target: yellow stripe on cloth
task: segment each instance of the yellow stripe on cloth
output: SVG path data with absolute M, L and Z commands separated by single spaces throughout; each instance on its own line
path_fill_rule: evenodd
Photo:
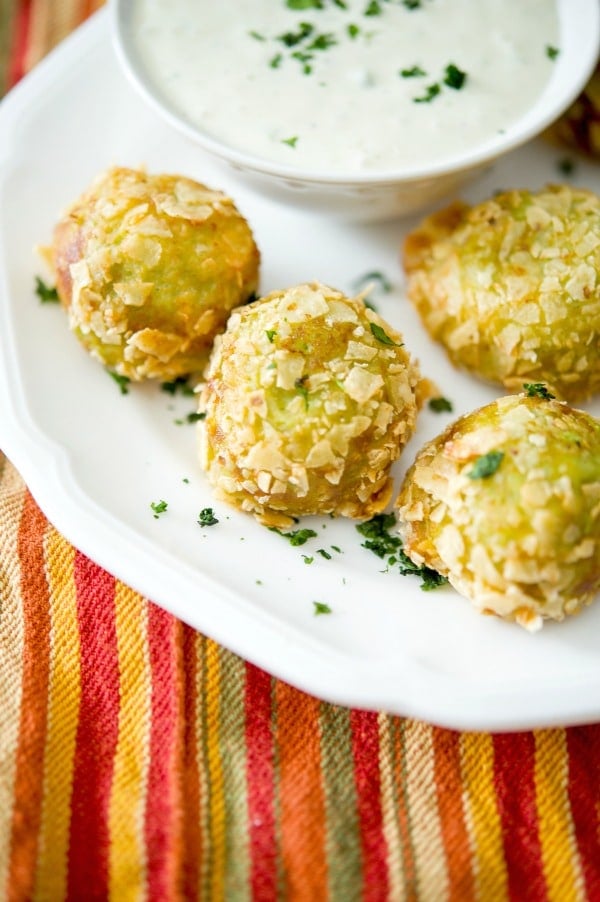
M 562 729 L 554 729 L 535 732 L 535 782 L 541 852 L 549 902 L 575 902 L 586 899 L 582 869 L 576 842 L 568 795 L 568 756 L 566 744 L 566 732 Z
M 220 720 L 221 716 L 220 703 L 220 662 L 219 645 L 208 639 L 205 648 L 205 682 L 202 702 L 206 711 L 205 734 L 205 749 L 208 769 L 209 797 L 208 824 L 208 840 L 210 844 L 209 858 L 206 862 L 211 864 L 206 873 L 209 882 L 205 899 L 222 902 L 224 894 L 227 831 L 223 774 L 220 746 Z
M 0 898 L 4 898 L 11 859 L 10 854 L 11 829 L 22 694 L 21 676 L 24 641 L 24 621 L 19 587 L 20 581 L 17 547 L 19 526 L 25 492 L 25 488 L 16 471 L 0 452 L 0 593 L 1 605 L 0 628 L 0 735 L 2 740 L 0 750 Z
M 44 755 L 44 777 L 41 824 L 34 894 L 36 898 L 60 899 L 65 897 L 67 886 L 69 839 L 73 769 L 80 700 L 79 657 L 80 646 L 77 625 L 77 603 L 73 574 L 74 548 L 49 525 L 45 543 L 46 568 L 49 587 L 51 631 L 50 648 L 47 734 Z
M 111 841 L 109 856 L 109 890 L 111 899 L 127 902 L 145 897 L 146 869 L 144 822 L 148 766 L 150 757 L 149 744 L 151 720 L 151 680 L 147 639 L 147 605 L 138 594 L 118 581 L 115 590 L 115 610 L 120 690 L 120 704 L 118 724 L 118 736 L 109 811 L 109 826 Z
M 492 736 L 488 734 L 465 733 L 461 735 L 461 767 L 464 790 L 466 821 L 474 857 L 474 874 L 476 886 L 476 897 L 487 902 L 501 902 L 508 898 L 508 886 L 501 825 L 494 782 L 494 750 Z
M 394 779 L 393 754 L 393 738 L 391 734 L 392 717 L 382 712 L 378 715 L 380 758 L 381 794 L 383 829 L 388 852 L 388 863 L 389 897 L 396 902 L 402 902 L 406 897 L 406 877 L 401 854 L 402 844 L 398 819 L 398 796 Z
M 406 785 L 411 836 L 415 862 L 416 880 L 419 898 L 430 900 L 448 898 L 448 881 L 447 866 L 438 807 L 433 742 L 433 728 L 429 725 L 408 719 L 405 723 L 404 736 L 406 767 Z

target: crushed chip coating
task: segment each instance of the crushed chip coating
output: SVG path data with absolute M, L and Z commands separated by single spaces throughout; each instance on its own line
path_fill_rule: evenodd
M 392 493 L 391 467 L 413 432 L 423 384 L 417 366 L 402 345 L 402 337 L 359 299 L 349 299 L 338 291 L 314 282 L 274 293 L 232 313 L 225 333 L 216 339 L 199 404 L 205 417 L 199 424 L 200 460 L 218 497 L 274 526 L 289 526 L 292 517 L 328 513 L 366 520 L 385 507 Z M 378 341 L 370 327 L 374 322 L 394 344 Z
M 75 202 L 55 228 L 51 258 L 55 270 L 58 294 L 68 313 L 70 327 L 92 355 L 120 375 L 133 380 L 152 379 L 169 380 L 203 370 L 216 333 L 223 330 L 230 311 L 243 302 L 257 289 L 259 254 L 249 226 L 228 197 L 188 178 L 175 175 L 150 175 L 134 169 L 112 168 L 98 177 L 86 193 Z
M 427 218 L 408 236 L 404 248 L 404 264 L 408 277 L 408 293 L 431 336 L 443 345 L 454 364 L 511 391 L 521 391 L 524 382 L 546 382 L 555 395 L 571 401 L 585 398 L 600 390 L 600 199 L 590 191 L 562 186 L 550 186 L 539 192 L 510 190 L 472 208 L 459 202 Z
M 459 593 L 471 600 L 478 610 L 512 620 L 531 630 L 539 628 L 544 619 L 560 620 L 591 602 L 600 588 L 600 422 L 584 411 L 569 407 L 566 402 L 518 395 L 503 398 L 461 418 L 421 450 L 405 478 L 397 500 L 400 533 L 406 554 L 417 564 L 424 564 L 446 576 Z M 485 460 L 494 462 L 491 467 L 476 466 Z

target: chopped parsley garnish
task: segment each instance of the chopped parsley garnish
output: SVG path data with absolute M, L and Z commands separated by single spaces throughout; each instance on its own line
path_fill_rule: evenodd
M 467 78 L 467 74 L 452 63 L 451 63 L 446 66 L 445 73 L 444 84 L 453 89 L 460 90 L 463 86 Z
M 313 601 L 314 609 L 314 616 L 329 614 L 333 612 L 330 606 L 324 603 L 316 601 Z
M 288 47 L 293 47 L 300 43 L 314 32 L 314 27 L 312 24 L 305 22 L 301 22 L 297 32 L 287 32 L 278 36 L 278 40 Z
M 376 0 L 372 0 L 368 4 L 364 11 L 363 15 L 368 16 L 372 16 L 381 15 L 382 11 L 380 3 Z
M 447 583 L 447 579 L 434 570 L 425 566 L 417 565 L 411 561 L 402 548 L 402 541 L 398 535 L 392 534 L 388 531 L 396 525 L 396 519 L 394 514 L 384 514 L 377 514 L 370 520 L 356 526 L 357 531 L 367 539 L 362 546 L 376 554 L 380 559 L 387 559 L 388 568 L 398 565 L 400 575 L 415 575 L 420 577 L 422 581 L 420 587 L 425 592 Z
M 163 500 L 156 502 L 151 502 L 150 506 L 153 512 L 154 518 L 158 519 L 160 515 L 166 512 L 168 507 L 168 503 Z
M 180 394 L 186 396 L 194 396 L 194 389 L 190 386 L 186 377 L 179 377 L 171 381 L 161 383 L 161 391 L 171 395 Z
M 121 394 L 126 395 L 129 391 L 130 378 L 119 374 L 111 370 L 107 370 L 112 379 L 116 382 L 119 387 Z
M 304 554 L 302 556 L 303 559 L 305 564 L 309 565 L 313 563 L 315 557 Z
M 376 340 L 383 344 L 390 346 L 403 347 L 402 343 L 398 343 L 388 336 L 382 327 L 373 322 L 370 322 L 370 330 Z
M 349 24 L 347 27 L 347 33 L 351 39 L 355 39 L 360 32 L 360 27 L 355 24 Z
M 203 412 L 194 412 L 187 413 L 186 418 L 186 422 L 190 423 L 194 423 L 205 419 L 207 413 Z
M 557 168 L 562 175 L 569 176 L 573 174 L 575 170 L 576 166 L 574 160 L 566 156 L 557 162 Z
M 548 388 L 542 383 L 524 383 L 523 387 L 528 397 L 539 397 L 546 400 L 554 400 L 556 396 L 549 392 Z
M 490 477 L 496 473 L 504 457 L 504 452 L 498 451 L 491 451 L 477 458 L 472 468 L 466 475 L 471 479 L 485 479 Z
M 309 539 L 318 536 L 315 530 L 307 528 L 297 530 L 286 533 L 275 527 L 269 527 L 270 531 L 273 531 L 285 538 L 287 538 L 292 546 L 300 546 L 305 544 Z
M 453 405 L 447 398 L 443 397 L 437 397 L 435 398 L 431 398 L 428 403 L 428 407 L 433 411 L 437 413 L 444 412 L 453 412 Z
M 38 275 L 34 278 L 36 283 L 35 290 L 36 294 L 42 303 L 56 303 L 60 301 L 56 287 L 48 286 Z
M 399 74 L 404 78 L 424 77 L 427 73 L 419 65 L 415 65 L 410 68 L 401 69 Z
M 294 136 L 286 139 L 282 139 L 282 143 L 283 143 L 293 148 L 295 148 L 296 144 L 298 140 L 298 136 Z
M 317 550 L 317 553 L 321 555 L 324 559 L 329 560 L 331 560 L 332 556 L 329 552 L 322 548 L 321 548 Z
M 432 101 L 436 96 L 440 94 L 441 90 L 439 83 L 433 83 L 426 88 L 426 93 L 418 97 L 413 98 L 413 102 L 418 103 L 427 103 Z
M 338 43 L 335 38 L 331 33 L 324 33 L 317 36 L 307 47 L 308 51 L 315 50 L 325 50 Z
M 270 343 L 273 343 L 274 339 L 278 332 L 274 329 L 269 329 L 264 332 L 265 333 Z
M 190 479 L 186 477 L 185 476 L 182 480 L 183 483 L 188 484 L 190 483 Z
M 296 10 L 316 9 L 320 10 L 324 8 L 323 0 L 286 0 L 286 5 L 289 9 Z
M 212 508 L 208 507 L 201 510 L 199 514 L 198 520 L 198 524 L 203 527 L 215 525 L 219 522 L 215 516 Z
M 409 10 L 413 10 L 421 8 L 421 0 L 402 0 L 402 5 L 406 7 Z
M 550 45 L 546 45 L 545 51 L 547 56 L 550 60 L 554 60 L 559 56 L 560 50 L 554 46 Z
M 256 40 L 262 42 L 266 41 L 266 40 L 265 36 L 255 31 L 251 31 L 250 30 L 249 35 Z
M 278 68 L 280 65 L 283 59 L 282 54 L 279 53 L 272 57 L 269 63 L 270 67 L 273 68 Z

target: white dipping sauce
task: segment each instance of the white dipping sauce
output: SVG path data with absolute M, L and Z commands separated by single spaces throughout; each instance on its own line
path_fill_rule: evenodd
M 155 88 L 192 123 L 220 141 L 264 159 L 318 171 L 353 174 L 435 163 L 486 141 L 522 115 L 544 89 L 558 51 L 558 21 L 555 0 L 334 0 L 133 0 L 132 28 L 139 58 Z M 290 10 L 288 3 L 307 7 Z

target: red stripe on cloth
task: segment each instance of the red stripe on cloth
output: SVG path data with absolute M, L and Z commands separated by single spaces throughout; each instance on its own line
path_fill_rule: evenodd
M 184 703 L 184 776 L 185 784 L 182 800 L 184 811 L 184 835 L 182 890 L 184 899 L 197 899 L 199 894 L 200 865 L 202 849 L 202 837 L 200 821 L 200 789 L 198 767 L 198 747 L 196 734 L 197 684 L 198 657 L 197 652 L 197 634 L 190 626 L 183 625 L 182 647 L 183 651 Z
M 25 74 L 25 61 L 29 38 L 29 32 L 31 24 L 31 0 L 22 0 L 17 6 L 15 13 L 7 81 L 9 88 L 14 86 Z
M 118 732 L 119 702 L 119 681 L 116 626 L 115 621 L 115 579 L 78 552 L 75 557 L 74 567 L 80 647 L 80 679 L 81 685 L 80 708 L 75 748 L 69 854 L 68 898 L 74 900 L 108 898 L 109 826 L 109 805 Z
M 178 703 L 177 670 L 177 635 L 181 626 L 172 615 L 153 604 L 148 603 L 148 641 L 151 677 L 150 761 L 147 782 L 147 799 L 145 821 L 149 899 L 160 900 L 174 898 L 178 862 L 180 822 L 177 800 Z
M 246 663 L 245 707 L 247 758 L 246 768 L 251 869 L 250 879 L 253 899 L 268 902 L 277 898 L 277 878 L 274 799 L 274 757 L 271 719 L 272 711 L 271 676 L 251 664 Z
M 33 896 L 38 837 L 41 820 L 49 677 L 50 632 L 51 628 L 49 590 L 45 575 L 43 542 L 47 521 L 30 495 L 26 492 L 18 534 L 18 555 L 20 564 L 24 635 L 21 712 L 14 790 L 15 803 L 11 829 L 11 858 L 6 899 L 27 899 Z
M 568 781 L 568 791 L 575 834 L 580 854 L 588 900 L 600 900 L 600 725 L 569 728 L 566 733 L 569 766 Z
M 350 715 L 350 722 L 352 734 L 352 747 L 363 860 L 363 899 L 367 902 L 377 902 L 388 899 L 387 846 L 383 830 L 379 760 L 379 734 L 377 713 L 353 710 Z
M 547 889 L 544 875 L 538 826 L 535 785 L 535 741 L 532 732 L 494 735 L 494 783 L 497 795 L 498 808 L 501 819 L 505 858 L 507 867 L 509 896 L 516 902 L 544 902 L 547 898 Z

